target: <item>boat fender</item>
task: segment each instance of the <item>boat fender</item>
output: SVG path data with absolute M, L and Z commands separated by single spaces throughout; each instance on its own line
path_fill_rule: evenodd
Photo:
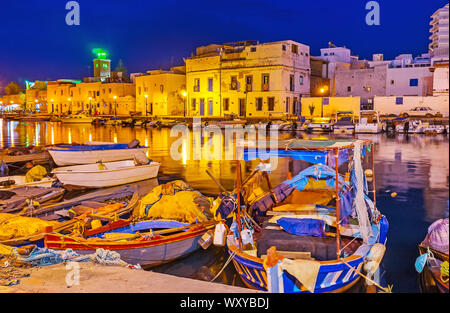
M 365 259 L 364 270 L 366 271 L 368 279 L 372 279 L 373 274 L 374 275 L 378 268 L 385 253 L 386 249 L 386 248 L 383 244 L 379 243 L 375 243 L 370 250 L 368 254 Z M 373 285 L 371 284 L 373 283 L 366 279 L 366 281 L 368 285 Z
M 220 223 L 215 226 L 215 227 L 213 244 L 216 246 L 224 246 L 226 237 L 225 236 L 226 232 L 226 228 L 224 224 L 222 223 Z
M 241 231 L 242 245 L 244 246 L 248 244 L 251 245 L 253 245 L 253 237 L 251 231 L 249 229 L 245 229 Z

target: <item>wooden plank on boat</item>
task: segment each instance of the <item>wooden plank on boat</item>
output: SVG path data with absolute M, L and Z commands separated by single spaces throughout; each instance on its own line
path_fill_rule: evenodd
M 309 260 L 313 260 L 315 259 L 311 257 L 311 252 L 288 251 L 278 251 L 277 249 L 276 253 L 286 258 L 293 259 L 300 259 Z M 262 256 L 263 259 L 266 258 L 266 254 Z

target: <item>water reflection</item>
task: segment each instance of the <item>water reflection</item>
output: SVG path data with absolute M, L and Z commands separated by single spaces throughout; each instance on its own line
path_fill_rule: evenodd
M 386 255 L 382 263 L 387 271 L 386 278 L 387 282 L 394 285 L 394 292 L 418 292 L 417 275 L 414 269 L 414 262 L 417 255 L 417 245 L 424 237 L 430 222 L 448 215 L 449 183 L 449 140 L 447 135 L 428 136 L 422 135 L 361 135 L 357 134 L 356 138 L 373 140 L 375 144 L 375 167 L 377 194 L 377 203 L 381 212 L 388 217 L 390 225 Z M 7 121 L 1 120 L 0 125 L 0 143 L 2 148 L 15 146 L 44 145 L 59 143 L 82 143 L 86 141 L 128 142 L 135 139 L 150 147 L 148 153 L 150 158 L 161 163 L 159 182 L 175 178 L 183 179 L 194 188 L 207 195 L 216 195 L 219 190 L 206 173 L 207 168 L 228 191 L 235 187 L 235 163 L 230 161 L 208 160 L 193 160 L 192 155 L 195 142 L 193 134 L 183 140 L 180 148 L 181 158 L 174 161 L 170 156 L 170 147 L 178 137 L 170 137 L 170 129 L 151 129 L 105 126 L 94 126 L 89 124 L 67 125 L 52 122 L 42 123 Z M 227 259 L 215 249 L 211 254 L 201 251 L 185 259 L 159 269 L 174 274 L 184 272 L 194 276 L 196 264 L 208 255 L 203 263 L 210 268 L 220 268 L 220 260 L 215 263 L 210 260 L 213 255 L 220 255 L 215 259 L 222 260 Z M 283 158 L 279 160 L 277 169 L 270 173 L 271 183 L 275 185 L 285 180 L 288 172 L 297 173 L 308 164 Z M 331 137 L 326 135 L 312 135 L 302 132 L 280 134 L 279 138 L 284 139 L 296 137 L 306 139 Z M 208 147 L 209 142 L 225 147 L 227 143 L 223 136 L 213 136 L 207 140 L 201 140 L 201 147 Z M 258 161 L 242 163 L 242 172 L 248 174 Z M 230 266 L 222 281 L 230 284 L 235 278 L 231 273 L 235 270 Z M 396 198 L 391 196 L 391 192 L 397 192 Z

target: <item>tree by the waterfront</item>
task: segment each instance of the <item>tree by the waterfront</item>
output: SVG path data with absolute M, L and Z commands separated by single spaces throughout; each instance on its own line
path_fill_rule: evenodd
M 24 91 L 22 87 L 16 82 L 10 82 L 5 88 L 5 93 L 8 95 L 12 95 L 21 93 Z

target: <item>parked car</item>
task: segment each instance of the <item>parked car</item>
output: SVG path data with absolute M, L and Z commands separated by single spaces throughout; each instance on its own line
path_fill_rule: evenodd
M 434 110 L 429 107 L 415 107 L 415 108 L 401 113 L 400 116 L 405 117 L 413 116 L 432 117 L 442 116 L 439 111 Z

